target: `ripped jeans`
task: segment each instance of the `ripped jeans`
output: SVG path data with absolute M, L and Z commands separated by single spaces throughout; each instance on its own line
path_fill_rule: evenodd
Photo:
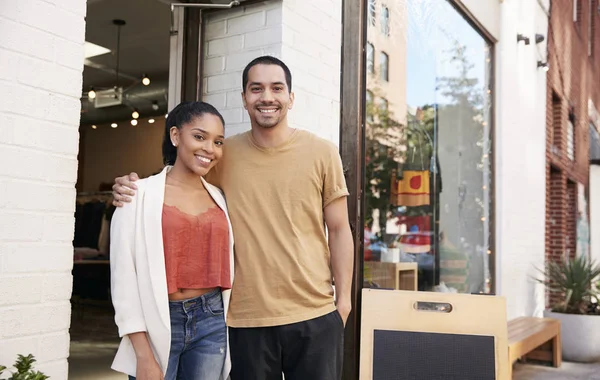
M 227 348 L 227 339 L 223 303 L 220 288 L 199 297 L 187 300 L 169 302 L 171 325 L 171 346 L 165 380 L 197 379 L 208 380 L 218 380 L 223 369 Z M 129 376 L 130 380 L 135 378 Z

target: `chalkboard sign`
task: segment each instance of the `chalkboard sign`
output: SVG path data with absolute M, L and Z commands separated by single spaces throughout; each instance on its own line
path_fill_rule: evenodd
M 496 379 L 495 356 L 495 340 L 493 336 L 470 335 L 382 330 L 375 329 L 373 345 L 373 380 L 492 380 Z

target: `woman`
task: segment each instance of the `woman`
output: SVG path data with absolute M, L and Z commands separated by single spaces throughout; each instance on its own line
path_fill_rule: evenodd
M 166 121 L 163 149 L 163 158 L 166 166 L 160 173 L 137 182 L 138 190 L 131 203 L 116 210 L 111 223 L 111 288 L 116 321 L 122 341 L 112 366 L 114 370 L 128 374 L 130 379 L 143 380 L 203 379 L 208 380 L 227 379 L 230 368 L 227 332 L 225 321 L 233 277 L 233 236 L 224 198 L 219 189 L 205 182 L 203 178 L 218 162 L 223 153 L 224 121 L 219 112 L 211 105 L 201 102 L 181 103 L 170 112 Z

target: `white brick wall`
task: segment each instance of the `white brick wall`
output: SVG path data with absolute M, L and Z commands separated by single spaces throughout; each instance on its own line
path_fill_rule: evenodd
M 296 101 L 293 112 L 290 113 L 290 122 L 294 125 L 312 132 L 339 145 L 340 109 L 341 31 L 341 0 L 283 0 L 283 45 L 282 56 L 292 71 L 294 80 L 294 91 L 296 95 Z
M 67 378 L 68 366 L 70 309 L 73 224 L 77 162 L 79 116 L 82 79 L 86 0 L 20 0 L 1 2 L 0 7 L 0 161 L 4 163 L 0 167 L 0 364 L 11 365 L 19 354 L 34 354 L 38 361 L 36 368 L 57 380 Z
M 541 315 L 544 305 L 544 288 L 531 280 L 531 276 L 537 276 L 536 268 L 543 268 L 545 239 L 545 163 L 546 73 L 536 67 L 537 59 L 546 60 L 546 42 L 536 45 L 534 41 L 535 32 L 547 36 L 547 18 L 537 1 L 523 2 L 515 0 L 506 0 L 500 6 L 500 37 L 496 49 L 496 63 L 495 112 L 496 116 L 495 139 L 495 170 L 496 276 L 498 293 L 507 298 L 508 318 L 526 315 Z M 530 37 L 532 42 L 527 46 L 516 41 L 517 32 Z
M 226 122 L 226 135 L 230 136 L 250 129 L 250 124 L 246 113 L 243 108 L 241 99 L 242 85 L 242 72 L 245 65 L 258 56 L 269 54 L 281 58 L 281 1 L 268 1 L 248 6 L 242 6 L 220 11 L 209 15 L 206 21 L 204 41 L 205 50 L 204 71 L 204 92 L 203 99 L 218 108 L 222 113 Z
M 313 132 L 338 144 L 339 138 L 341 35 L 341 0 L 326 0 L 326 4 L 319 0 L 278 0 L 230 9 L 211 14 L 208 18 L 205 31 L 204 100 L 213 104 L 222 112 L 227 123 L 226 132 L 228 136 L 250 129 L 250 123 L 241 101 L 241 75 L 244 66 L 259 55 L 269 54 L 280 58 L 291 68 L 296 99 L 294 109 L 289 113 L 290 125 Z

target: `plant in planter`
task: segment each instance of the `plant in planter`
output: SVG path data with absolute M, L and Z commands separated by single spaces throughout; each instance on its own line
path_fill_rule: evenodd
M 561 335 L 563 359 L 568 361 L 585 362 L 600 361 L 600 309 L 598 305 L 598 280 L 600 276 L 600 266 L 585 256 L 580 256 L 573 259 L 566 258 L 563 262 L 548 262 L 543 272 L 544 278 L 535 280 L 545 285 L 550 292 L 561 297 L 559 301 L 551 301 L 550 309 L 544 312 L 545 317 L 558 319 L 561 323 Z
M 3 375 L 7 368 L 7 367 L 0 365 L 0 379 L 15 380 L 45 380 L 50 378 L 39 371 L 33 371 L 33 365 L 36 361 L 32 354 L 27 355 L 29 356 L 18 355 L 18 358 L 14 365 L 16 372 L 11 373 L 11 377 L 5 378 Z

